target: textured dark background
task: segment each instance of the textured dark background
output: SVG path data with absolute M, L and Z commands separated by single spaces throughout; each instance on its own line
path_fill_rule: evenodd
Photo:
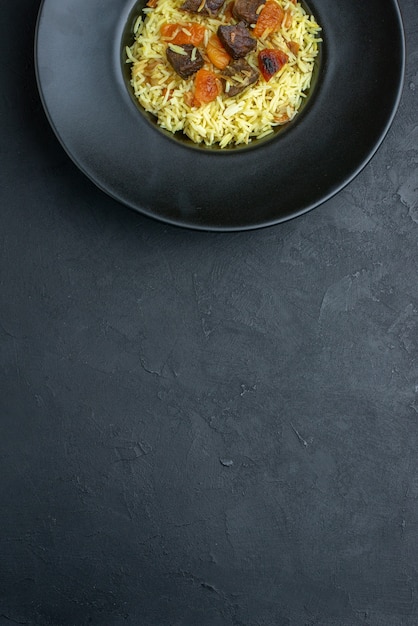
M 277 227 L 239 234 L 206 234 L 169 227 L 136 214 L 104 195 L 70 162 L 49 127 L 38 98 L 33 69 L 33 35 L 39 0 L 3 0 L 0 22 L 0 166 L 0 625 L 73 626 L 416 626 L 418 622 L 418 14 L 415 0 L 401 0 L 408 50 L 406 81 L 400 108 L 386 140 L 366 169 L 337 197 L 307 215 Z

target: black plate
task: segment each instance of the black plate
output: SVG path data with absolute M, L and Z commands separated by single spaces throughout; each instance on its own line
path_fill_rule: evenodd
M 103 190 L 121 202 L 147 215 L 172 224 L 207 230 L 244 230 L 279 223 L 314 208 L 334 195 L 353 179 L 372 157 L 389 129 L 398 105 L 403 84 L 405 55 L 404 33 L 397 0 L 310 0 L 309 5 L 323 30 L 321 61 L 313 94 L 299 117 L 271 139 L 253 143 L 251 147 L 226 150 L 200 148 L 164 133 L 140 112 L 129 91 L 122 61 L 122 50 L 141 5 L 137 0 L 44 0 L 40 8 L 35 46 L 37 78 L 42 100 L 51 125 L 65 149 L 81 170 Z

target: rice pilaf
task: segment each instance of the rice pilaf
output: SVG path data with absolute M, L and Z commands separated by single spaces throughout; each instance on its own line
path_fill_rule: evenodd
M 278 31 L 271 33 L 266 32 L 256 39 L 256 48 L 245 57 L 251 68 L 259 71 L 259 56 L 261 50 L 279 50 L 287 55 L 287 62 L 268 81 L 260 74 L 257 81 L 235 96 L 228 96 L 228 83 L 224 83 L 224 89 L 211 102 L 200 103 L 193 100 L 194 78 L 181 78 L 167 60 L 167 49 L 170 44 L 160 36 L 163 24 L 202 24 L 205 29 L 203 42 L 197 47 L 203 57 L 204 67 L 220 76 L 222 72 L 213 66 L 206 52 L 209 38 L 218 32 L 218 26 L 232 23 L 227 1 L 217 15 L 186 14 L 181 8 L 183 0 L 152 0 L 154 6 L 146 7 L 136 20 L 134 28 L 135 38 L 133 45 L 126 48 L 127 63 L 131 63 L 131 83 L 136 97 L 144 109 L 156 116 L 159 126 L 173 133 L 182 131 L 194 142 L 209 145 L 218 144 L 221 148 L 231 145 L 247 144 L 254 138 L 261 138 L 273 132 L 274 127 L 288 123 L 295 117 L 310 87 L 315 61 L 318 54 L 321 29 L 313 16 L 308 14 L 299 2 L 288 0 L 273 0 L 283 9 L 284 17 Z M 248 29 L 251 35 L 254 25 Z M 173 51 L 179 47 L 171 45 Z

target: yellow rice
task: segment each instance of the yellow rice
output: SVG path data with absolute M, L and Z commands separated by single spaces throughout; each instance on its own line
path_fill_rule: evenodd
M 161 39 L 160 30 L 163 23 L 200 23 L 206 27 L 205 44 L 211 33 L 216 33 L 219 25 L 229 23 L 221 11 L 216 17 L 187 13 L 179 9 L 184 0 L 158 0 L 156 8 L 145 8 L 142 15 L 138 16 L 134 26 L 135 38 L 133 45 L 126 48 L 127 63 L 131 63 L 131 83 L 136 97 L 145 110 L 155 115 L 161 127 L 173 133 L 182 131 L 194 142 L 209 145 L 217 143 L 221 146 L 247 144 L 254 138 L 261 138 L 273 132 L 274 127 L 287 123 L 295 117 L 310 86 L 315 60 L 318 54 L 318 44 L 322 41 L 319 35 L 321 29 L 312 15 L 308 15 L 299 3 L 294 4 L 289 0 L 276 0 L 284 10 L 292 16 L 291 25 L 286 28 L 284 19 L 281 29 L 263 41 L 257 40 L 257 48 L 246 57 L 248 63 L 258 70 L 257 53 L 265 47 L 277 48 L 288 54 L 288 61 L 281 70 L 267 82 L 261 75 L 256 83 L 234 97 L 229 97 L 225 92 L 211 102 L 198 107 L 187 105 L 185 94 L 193 90 L 193 77 L 185 80 L 178 76 L 166 59 L 166 43 Z M 296 57 L 289 49 L 286 43 L 292 41 L 300 45 Z M 205 62 L 205 68 L 216 70 L 205 55 L 204 47 L 199 47 Z

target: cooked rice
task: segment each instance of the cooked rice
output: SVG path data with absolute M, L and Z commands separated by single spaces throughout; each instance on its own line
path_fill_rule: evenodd
M 276 0 L 286 13 L 281 29 L 264 41 L 257 40 L 257 48 L 245 57 L 248 63 L 258 70 L 257 53 L 265 47 L 277 48 L 288 54 L 288 63 L 266 83 L 261 74 L 258 81 L 233 98 L 224 93 L 211 102 L 198 107 L 188 105 L 186 95 L 193 91 L 193 77 L 185 80 L 178 76 L 166 59 L 167 43 L 161 38 L 160 29 L 164 23 L 201 23 L 207 28 L 204 45 L 211 33 L 216 33 L 219 25 L 229 23 L 222 11 L 215 17 L 186 13 L 179 9 L 184 0 L 158 0 L 156 8 L 143 8 L 143 15 L 138 16 L 134 26 L 135 38 L 133 45 L 126 48 L 127 63 L 132 63 L 131 74 L 131 83 L 136 97 L 145 110 L 155 115 L 161 127 L 173 133 L 183 131 L 194 143 L 217 144 L 222 148 L 231 145 L 247 144 L 254 138 L 262 138 L 273 132 L 274 127 L 288 123 L 295 117 L 310 87 L 315 61 L 318 54 L 318 44 L 322 41 L 319 35 L 321 29 L 312 15 L 308 15 L 299 3 L 293 4 L 292 0 Z M 200 47 L 206 68 L 219 72 L 212 65 L 206 55 L 204 49 Z M 299 46 L 297 57 L 288 49 L 287 42 L 296 42 Z M 286 28 L 286 15 L 292 15 L 291 25 Z

